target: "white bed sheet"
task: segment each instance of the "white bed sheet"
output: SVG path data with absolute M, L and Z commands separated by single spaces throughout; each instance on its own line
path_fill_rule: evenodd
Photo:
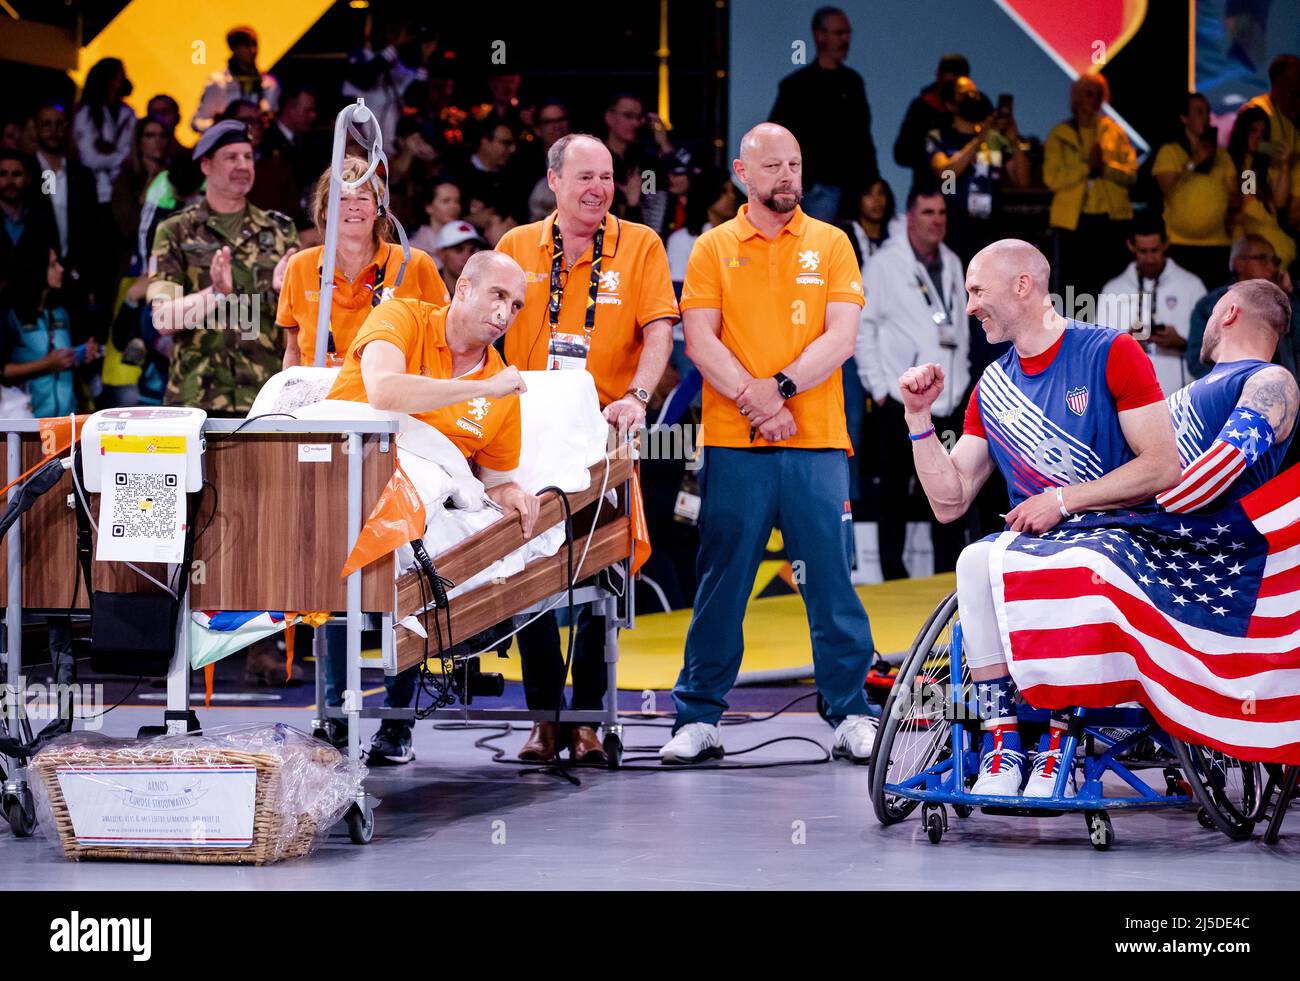
M 428 516 L 424 539 L 429 554 L 435 556 L 501 517 L 456 445 L 431 426 L 407 414 L 375 410 L 367 404 L 325 399 L 339 369 L 299 366 L 276 374 L 262 387 L 248 416 L 287 412 L 298 419 L 393 420 L 399 423 L 398 461 L 419 492 Z M 521 397 L 521 461 L 515 477 L 521 487 L 534 493 L 550 485 L 569 493 L 585 490 L 590 482 L 589 468 L 606 456 L 609 429 L 600 411 L 593 378 L 586 372 L 522 372 L 527 390 Z M 563 543 L 563 527 L 558 525 L 448 591 L 453 596 L 487 582 L 517 574 L 534 557 L 554 555 Z M 405 544 L 397 552 L 397 574 L 414 566 L 413 552 Z

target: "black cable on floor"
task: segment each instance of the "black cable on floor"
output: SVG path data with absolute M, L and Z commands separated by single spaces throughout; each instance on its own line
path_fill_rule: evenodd
M 709 763 L 682 765 L 664 765 L 657 755 L 628 757 L 615 769 L 648 772 L 679 770 L 733 770 L 815 765 L 831 762 L 833 757 L 823 744 L 811 737 L 790 735 L 778 737 L 747 748 L 726 753 L 728 757 L 741 756 L 777 743 L 791 741 L 808 742 L 818 747 L 824 755 L 819 759 L 787 760 L 729 765 L 725 763 Z M 469 730 L 484 730 L 490 733 L 475 741 L 474 747 L 489 750 L 493 754 L 491 762 L 532 768 L 529 772 L 543 772 L 536 762 L 506 758 L 506 750 L 493 744 L 510 733 L 529 731 L 529 726 L 513 726 L 509 723 L 495 724 L 449 723 L 435 725 L 434 729 L 446 731 Z M 730 726 L 769 721 L 789 710 L 794 705 L 817 694 L 813 691 L 797 697 L 768 715 L 756 717 L 733 714 L 722 719 L 720 724 Z M 625 728 L 637 727 L 667 729 L 672 727 L 672 721 L 651 722 L 660 716 L 630 715 L 619 718 Z M 595 769 L 610 769 L 606 764 L 567 762 L 568 767 Z M 658 746 L 626 746 L 627 751 L 657 754 Z M 652 762 L 654 766 L 638 766 L 634 764 Z M 621 721 L 625 718 L 644 721 Z

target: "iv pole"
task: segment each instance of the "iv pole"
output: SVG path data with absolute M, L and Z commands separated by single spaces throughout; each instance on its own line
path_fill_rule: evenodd
M 381 193 L 374 175 L 382 163 L 387 173 L 387 159 L 382 146 L 382 131 L 374 114 L 366 107 L 363 99 L 358 98 L 355 104 L 347 105 L 336 118 L 331 166 L 331 177 L 324 233 L 318 317 L 316 331 L 315 367 L 324 367 L 329 345 L 332 299 L 338 235 L 338 219 L 342 189 L 351 190 L 371 182 L 375 190 L 377 210 L 376 220 L 388 219 L 395 228 L 403 252 L 403 259 L 392 287 L 396 288 L 402 283 L 411 252 L 405 231 L 398 219 L 389 213 L 389 194 L 386 180 Z M 354 181 L 346 181 L 341 177 L 349 134 L 365 150 L 368 162 L 367 171 Z M 362 135 L 365 129 L 374 135 Z

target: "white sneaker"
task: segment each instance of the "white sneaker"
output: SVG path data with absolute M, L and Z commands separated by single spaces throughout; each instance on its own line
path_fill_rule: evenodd
M 1022 796 L 1034 798 L 1048 798 L 1052 797 L 1062 762 L 1061 750 L 1059 749 L 1041 750 L 1034 755 L 1029 776 Z M 1064 796 L 1068 798 L 1075 797 L 1074 776 L 1072 771 L 1067 777 Z
M 702 762 L 712 759 L 721 759 L 725 755 L 721 740 L 720 726 L 703 723 L 690 723 L 680 728 L 673 736 L 659 751 L 662 763 L 669 765 L 684 765 Z
M 981 760 L 980 775 L 969 792 L 974 795 L 1003 796 L 1013 797 L 1018 796 L 1024 776 L 1025 753 L 1018 751 L 1004 748 L 986 753 Z
M 867 715 L 849 715 L 835 728 L 832 756 L 838 759 L 848 759 L 857 764 L 869 763 L 872 755 L 877 729 L 877 720 Z

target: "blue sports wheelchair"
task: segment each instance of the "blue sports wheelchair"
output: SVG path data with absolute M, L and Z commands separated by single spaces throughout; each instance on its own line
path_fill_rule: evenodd
M 1207 829 L 1217 828 L 1233 840 L 1248 839 L 1276 796 L 1275 815 L 1289 803 L 1281 770 L 1255 763 L 1239 761 L 1214 750 L 1185 743 L 1164 733 L 1144 708 L 1074 708 L 1062 748 L 1062 765 L 1052 796 L 1041 798 L 972 795 L 969 791 L 979 772 L 982 731 L 973 681 L 962 656 L 962 637 L 955 590 L 930 614 L 899 669 L 884 707 L 869 776 L 874 812 L 883 826 L 901 822 L 920 805 L 922 822 L 930 842 L 937 844 L 948 829 L 948 805 L 963 820 L 979 808 L 983 813 L 1045 817 L 1079 812 L 1085 819 L 1090 843 L 1098 850 L 1108 850 L 1116 838 L 1108 811 L 1197 806 L 1198 822 Z M 1050 713 L 1023 706 L 1017 716 L 1028 747 L 1036 744 L 1038 735 L 1047 729 Z M 1139 773 L 1160 770 L 1164 787 L 1153 786 Z M 1078 788 L 1075 796 L 1065 796 L 1072 775 Z

